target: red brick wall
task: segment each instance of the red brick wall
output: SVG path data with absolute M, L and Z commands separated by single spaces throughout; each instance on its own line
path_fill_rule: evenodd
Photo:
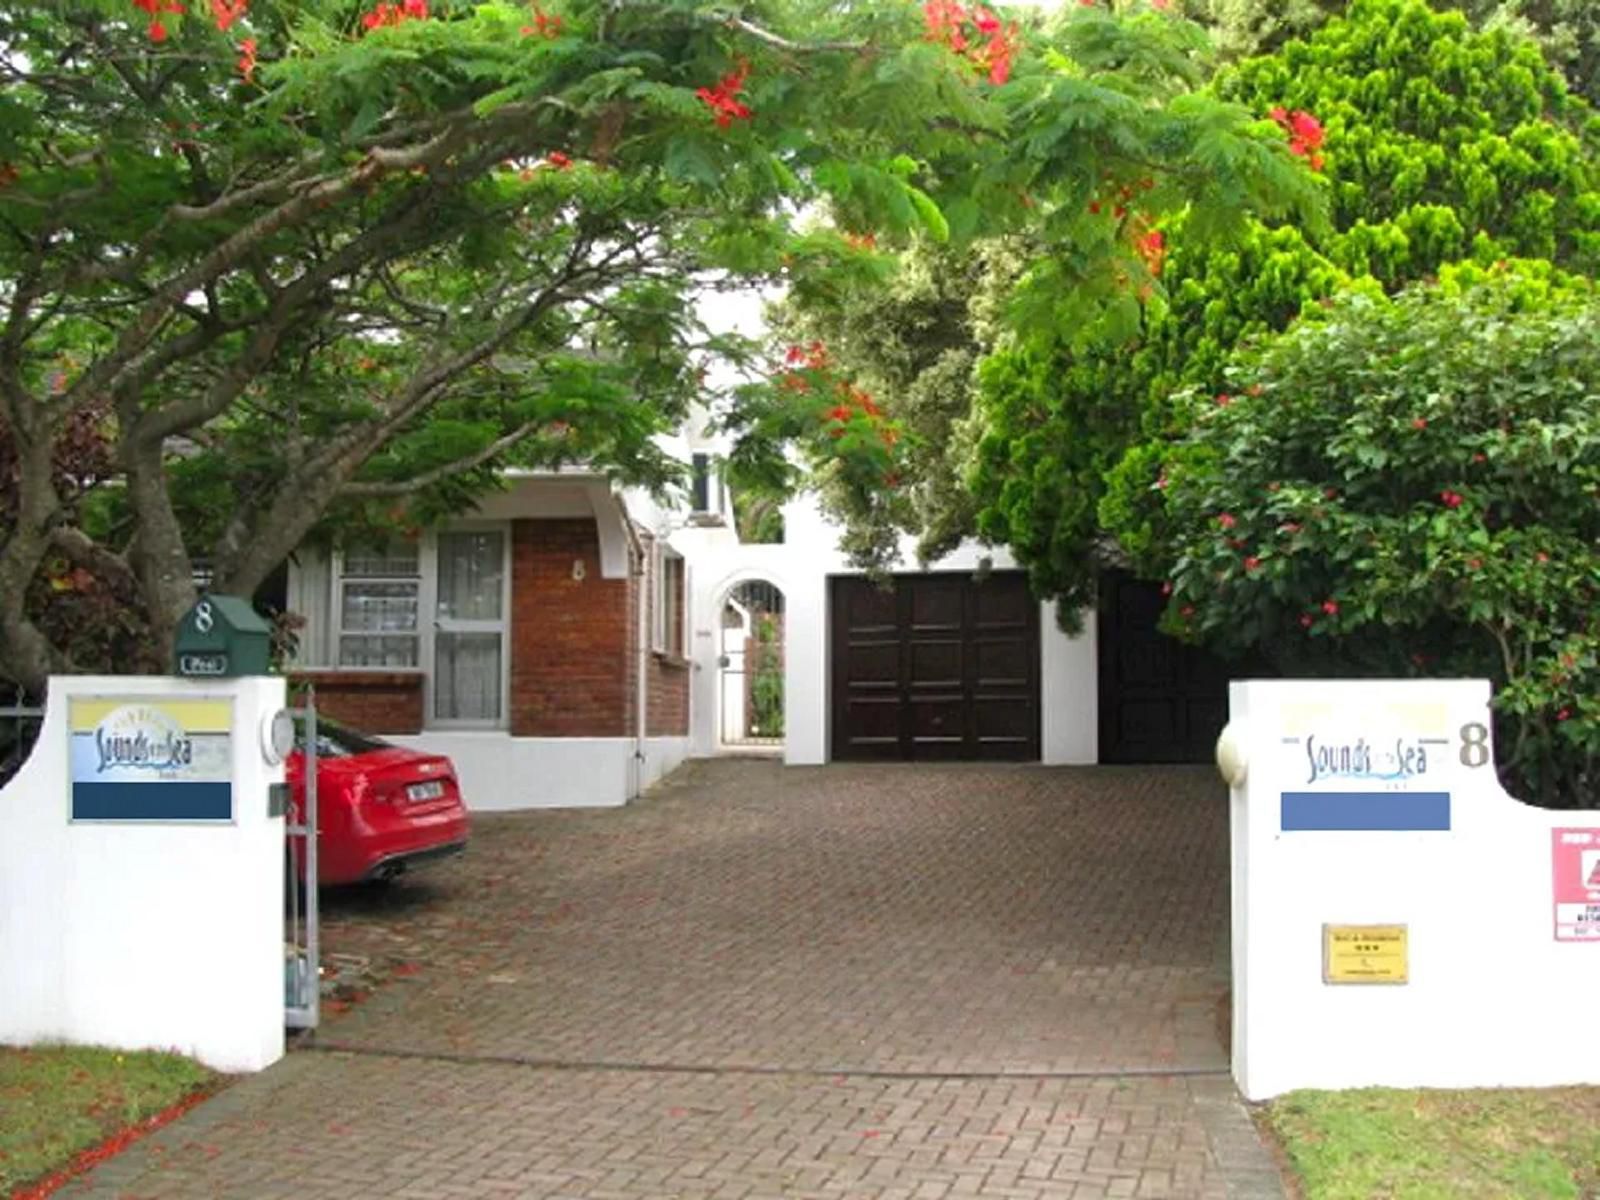
M 681 617 L 674 628 L 667 631 L 668 645 L 665 652 L 651 651 L 647 671 L 646 735 L 654 737 L 687 736 L 689 731 L 689 688 L 691 668 L 683 655 L 685 623 L 681 618 L 687 604 L 681 571 L 678 577 L 676 610 Z M 645 588 L 640 590 L 650 605 L 647 634 L 653 641 L 659 601 L 657 593 L 664 580 L 664 572 L 660 570 L 661 559 L 651 552 L 653 539 L 643 534 L 641 540 L 651 569 Z
M 647 722 L 648 735 L 658 737 L 687 736 L 689 731 L 689 686 L 691 670 L 690 664 L 683 660 L 652 653 L 648 677 Z
M 512 735 L 556 737 L 620 737 L 633 733 L 635 655 L 630 652 L 634 628 L 634 581 L 601 577 L 597 531 L 593 519 L 517 520 L 512 524 L 512 574 L 510 724 Z M 583 563 L 583 579 L 574 579 L 574 561 Z
M 421 732 L 424 718 L 423 676 L 419 671 L 341 670 L 294 672 L 290 677 L 291 686 L 314 684 L 318 711 L 359 730 L 379 734 L 413 734 Z

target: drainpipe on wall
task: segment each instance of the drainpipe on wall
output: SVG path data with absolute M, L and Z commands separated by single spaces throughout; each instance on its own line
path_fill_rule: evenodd
M 649 598 L 647 588 L 647 563 L 643 546 L 621 497 L 614 495 L 630 545 L 630 571 L 635 586 L 636 608 L 635 634 L 636 642 L 636 680 L 634 745 L 629 774 L 629 800 L 636 800 L 642 795 L 647 728 L 649 631 Z

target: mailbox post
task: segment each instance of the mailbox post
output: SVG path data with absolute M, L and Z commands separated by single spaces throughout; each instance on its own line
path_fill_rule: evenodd
M 177 676 L 189 678 L 227 678 L 270 674 L 271 628 L 244 597 L 224 595 L 203 595 L 181 620 L 176 636 L 174 671 Z

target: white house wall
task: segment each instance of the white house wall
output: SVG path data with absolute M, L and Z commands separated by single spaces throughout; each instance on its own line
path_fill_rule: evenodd
M 730 588 L 749 580 L 767 580 L 783 591 L 786 716 L 784 761 L 794 766 L 829 762 L 830 667 L 828 577 L 856 573 L 838 547 L 839 529 L 823 515 L 812 496 L 804 496 L 785 507 L 785 543 L 778 545 L 741 545 L 728 529 L 685 529 L 673 534 L 672 543 L 694 567 L 691 704 L 691 742 L 694 755 L 707 756 L 719 753 L 718 700 L 721 608 Z M 1077 638 L 1060 632 L 1054 603 L 1040 605 L 1042 761 L 1048 764 L 1092 764 L 1098 760 L 1097 663 L 1092 619 Z M 976 571 L 987 558 L 995 571 L 1016 568 L 1010 553 L 968 542 L 928 569 L 935 571 Z M 917 571 L 914 548 L 909 541 L 902 548 L 900 571 Z
M 689 758 L 689 738 L 679 737 L 646 738 L 641 759 L 635 760 L 637 743 L 631 738 L 566 738 L 512 737 L 503 730 L 467 731 L 434 730 L 418 735 L 387 735 L 394 744 L 449 756 L 456 767 L 464 801 L 472 812 L 507 811 L 541 808 L 621 806 Z

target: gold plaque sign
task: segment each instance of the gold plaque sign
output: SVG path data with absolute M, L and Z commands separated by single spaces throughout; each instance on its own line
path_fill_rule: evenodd
M 1323 929 L 1323 976 L 1325 984 L 1381 984 L 1402 985 L 1408 983 L 1408 927 L 1404 925 L 1355 926 L 1324 924 Z

